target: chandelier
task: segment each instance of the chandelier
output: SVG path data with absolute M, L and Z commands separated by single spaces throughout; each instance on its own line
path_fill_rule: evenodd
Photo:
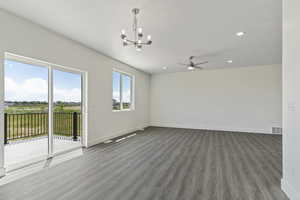
M 121 32 L 121 38 L 123 41 L 123 46 L 133 45 L 136 49 L 137 51 L 141 51 L 143 46 L 146 45 L 150 45 L 152 44 L 151 35 L 148 35 L 147 37 L 147 41 L 143 41 L 143 37 L 144 35 L 141 27 L 138 28 L 138 24 L 137 15 L 138 15 L 140 10 L 137 8 L 132 9 L 132 11 L 134 15 L 133 26 L 132 25 L 134 35 L 134 39 L 128 39 L 124 29 Z

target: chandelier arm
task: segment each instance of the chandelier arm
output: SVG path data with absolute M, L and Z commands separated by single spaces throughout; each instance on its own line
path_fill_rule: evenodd
M 127 39 L 125 40 L 129 43 L 134 43 L 138 44 L 138 42 L 138 40 L 135 41 Z M 144 45 L 151 45 L 147 42 L 143 42 L 139 43 L 139 44 Z
M 207 64 L 209 62 L 207 61 L 203 61 L 205 62 L 194 63 L 194 65 L 198 65 Z
M 131 43 L 135 43 L 135 41 L 127 39 L 126 40 L 126 41 Z
M 139 44 L 143 45 L 151 45 L 149 43 L 143 42 Z
M 133 43 L 127 43 L 127 46 L 131 45 L 135 46 L 135 44 Z

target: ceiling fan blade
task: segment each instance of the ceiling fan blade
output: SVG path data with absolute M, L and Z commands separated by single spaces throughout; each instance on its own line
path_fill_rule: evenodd
M 195 69 L 205 69 L 202 67 L 198 66 L 194 66 Z
M 190 64 L 182 63 L 178 63 L 179 65 L 188 66 Z
M 201 65 L 209 63 L 207 62 L 209 61 L 205 61 L 203 62 L 193 64 L 196 65 Z

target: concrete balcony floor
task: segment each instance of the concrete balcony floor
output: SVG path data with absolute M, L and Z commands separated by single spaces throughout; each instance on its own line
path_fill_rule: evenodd
M 10 144 L 5 145 L 5 161 L 5 167 L 8 168 L 21 163 L 25 163 L 36 158 L 47 157 L 48 153 L 48 137 L 39 137 L 41 138 L 27 139 L 20 141 L 15 141 L 8 143 Z M 81 141 L 74 141 L 70 138 L 58 137 L 54 137 L 53 142 L 54 153 L 56 153 L 79 147 L 81 147 Z

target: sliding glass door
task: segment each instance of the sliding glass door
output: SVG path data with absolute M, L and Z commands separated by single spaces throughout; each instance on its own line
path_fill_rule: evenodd
M 48 156 L 48 138 L 49 140 L 48 121 L 49 104 L 48 97 L 48 69 L 45 67 L 35 63 L 22 62 L 12 59 L 5 59 L 5 106 L 4 115 L 5 133 L 4 137 L 5 153 L 5 165 L 14 165 L 37 157 Z
M 5 149 L 5 166 L 20 165 L 21 163 L 28 164 L 28 162 L 46 158 L 62 152 L 81 147 L 84 133 L 83 128 L 84 113 L 82 108 L 83 96 L 83 73 L 75 70 L 65 69 L 65 68 L 40 61 L 8 54 L 5 60 L 5 115 L 4 119 L 5 131 L 4 137 Z
M 81 95 L 82 85 L 82 75 L 78 73 L 69 71 L 65 71 L 54 69 L 53 72 L 53 112 L 53 148 L 54 152 L 58 152 L 69 149 L 75 148 L 81 145 L 82 111 L 81 107 L 82 105 L 82 99 Z

